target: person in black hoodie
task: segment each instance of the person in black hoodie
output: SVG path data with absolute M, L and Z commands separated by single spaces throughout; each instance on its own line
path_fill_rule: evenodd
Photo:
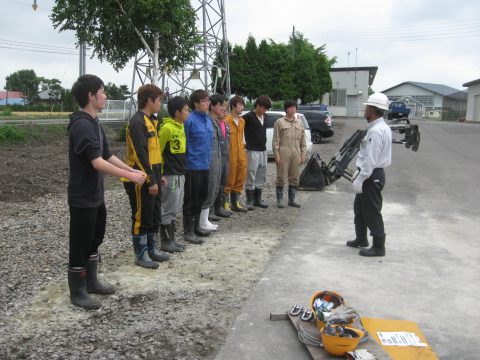
M 69 140 L 69 165 L 68 201 L 70 213 L 68 282 L 71 302 L 75 305 L 87 309 L 98 309 L 101 305 L 100 301 L 89 296 L 89 293 L 104 294 L 113 294 L 116 290 L 114 286 L 100 282 L 97 276 L 97 267 L 100 257 L 98 250 L 103 241 L 106 225 L 106 209 L 104 201 L 104 174 L 128 178 L 135 183 L 142 184 L 146 178 L 146 174 L 141 171 L 132 169 L 111 153 L 106 136 L 98 120 L 97 115 L 104 107 L 106 102 L 106 96 L 102 80 L 94 75 L 85 75 L 78 78 L 71 91 L 82 109 L 70 115 L 70 122 L 68 126 Z
M 266 95 L 262 95 L 257 98 L 254 105 L 255 109 L 244 115 L 245 125 L 244 135 L 245 135 L 247 159 L 247 178 L 245 186 L 247 199 L 247 210 L 253 210 L 254 206 L 262 208 L 269 208 L 262 200 L 262 189 L 266 182 L 267 153 L 266 144 L 267 139 L 266 132 L 266 121 L 267 116 L 266 112 L 271 108 L 271 99 Z

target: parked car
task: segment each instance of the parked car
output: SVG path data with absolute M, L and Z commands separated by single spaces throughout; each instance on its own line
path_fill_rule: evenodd
M 267 115 L 265 118 L 267 130 L 267 145 L 266 143 L 268 157 L 273 158 L 274 156 L 272 148 L 273 134 L 273 128 L 275 121 L 284 116 L 285 116 L 285 112 L 281 111 L 275 111 L 267 111 Z M 296 116 L 300 117 L 304 126 L 307 146 L 307 160 L 311 156 L 312 152 L 313 144 L 311 138 L 311 133 L 309 125 L 304 115 L 300 113 L 297 113 Z M 246 114 L 249 111 L 244 111 L 242 115 Z
M 301 110 L 301 108 L 298 112 L 304 115 L 309 125 L 311 133 L 311 141 L 315 144 L 319 144 L 323 138 L 328 138 L 334 136 L 333 123 L 331 117 L 326 114 L 326 111 L 308 110 Z

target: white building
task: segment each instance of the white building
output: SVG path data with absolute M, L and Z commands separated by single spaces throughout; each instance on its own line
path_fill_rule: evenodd
M 364 109 L 363 103 L 367 101 L 369 86 L 372 85 L 378 69 L 378 67 L 343 67 L 341 68 L 331 68 L 330 73 L 332 84 L 332 90 L 330 94 L 325 94 L 321 102 L 329 105 L 329 109 L 334 116 L 362 117 Z
M 463 84 L 464 87 L 468 87 L 468 97 L 467 104 L 466 121 L 480 121 L 480 78 Z
M 423 117 L 447 120 L 456 120 L 461 117 L 465 117 L 467 93 L 445 85 L 419 82 L 407 81 L 381 91 L 392 101 L 399 100 L 403 100 L 411 110 L 411 117 Z

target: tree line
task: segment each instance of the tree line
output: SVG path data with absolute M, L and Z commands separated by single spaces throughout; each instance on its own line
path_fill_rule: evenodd
M 50 79 L 37 75 L 33 69 L 23 69 L 12 73 L 5 78 L 5 90 L 10 91 L 17 91 L 22 93 L 27 104 L 34 105 L 40 103 L 39 93 L 45 91 L 47 95 L 43 103 L 52 109 L 58 110 L 60 108 L 65 111 L 73 111 L 77 109 L 78 105 L 75 100 L 69 89 L 63 88 L 59 79 L 53 78 Z M 110 82 L 105 85 L 105 91 L 109 100 L 126 100 L 131 96 L 127 85 L 117 85 Z M 41 106 L 37 108 L 40 110 Z
M 258 46 L 254 37 L 250 36 L 244 48 L 240 45 L 230 46 L 229 61 L 232 93 L 238 94 L 253 99 L 262 94 L 268 94 L 273 100 L 296 99 L 301 99 L 302 103 L 309 103 L 321 99 L 324 94 L 330 92 L 332 85 L 329 70 L 336 61 L 335 57 L 329 58 L 326 53 L 326 46 L 316 47 L 312 44 L 299 32 L 294 32 L 287 43 L 277 43 L 272 40 L 262 40 Z

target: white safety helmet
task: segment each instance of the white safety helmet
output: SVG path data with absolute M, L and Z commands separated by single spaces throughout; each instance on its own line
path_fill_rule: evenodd
M 366 103 L 364 103 L 365 106 L 369 105 L 383 110 L 388 110 L 389 107 L 388 98 L 385 94 L 381 93 L 375 93 L 371 95 L 370 95 Z

